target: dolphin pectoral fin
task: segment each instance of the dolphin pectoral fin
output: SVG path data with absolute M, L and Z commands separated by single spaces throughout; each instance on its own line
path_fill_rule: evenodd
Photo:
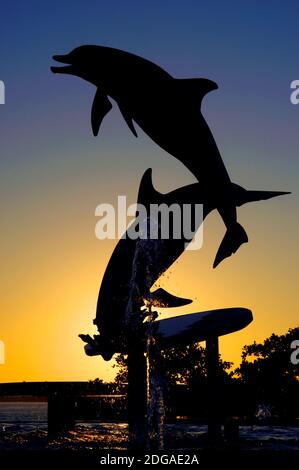
M 119 108 L 122 115 L 126 123 L 131 131 L 135 137 L 138 137 L 132 118 L 128 113 L 123 106 L 119 105 Z
M 188 99 L 200 104 L 204 96 L 211 91 L 218 89 L 218 85 L 213 81 L 208 79 L 202 78 L 193 78 L 191 79 L 175 79 L 175 81 L 178 85 L 180 87 L 181 91 Z
M 145 298 L 145 300 L 155 307 L 166 308 L 177 307 L 181 306 L 186 305 L 192 302 L 192 300 L 175 296 L 171 294 L 162 288 L 159 288 L 153 292 L 148 294 Z
M 102 122 L 107 113 L 112 109 L 112 105 L 107 96 L 107 95 L 103 94 L 99 89 L 97 89 L 92 106 L 91 115 L 91 120 L 92 128 L 94 136 L 97 136 Z
M 213 264 L 213 268 L 216 268 L 219 263 L 222 262 L 225 258 L 229 257 L 238 250 L 241 245 L 248 242 L 248 237 L 245 230 L 239 223 L 235 223 L 232 228 L 228 228 L 224 237 L 220 245 L 216 255 L 215 260 Z

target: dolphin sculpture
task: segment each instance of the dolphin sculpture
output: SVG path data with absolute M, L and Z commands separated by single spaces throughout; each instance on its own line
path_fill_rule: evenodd
M 146 238 L 141 235 L 133 240 L 130 235 L 130 226 L 124 235 L 118 242 L 112 254 L 103 277 L 98 298 L 96 316 L 94 322 L 100 333 L 93 338 L 89 335 L 80 335 L 81 339 L 87 343 L 85 350 L 88 355 L 102 355 L 105 360 L 110 360 L 114 353 L 126 351 L 126 340 L 129 324 L 136 311 L 136 325 L 142 325 L 141 310 L 145 303 L 155 307 L 175 307 L 188 304 L 191 300 L 174 296 L 161 288 L 151 292 L 152 287 L 161 276 L 183 252 L 190 240 L 183 237 L 177 238 L 171 233 L 169 239 L 164 239 L 160 236 L 156 239 Z M 138 196 L 138 203 L 149 212 L 150 206 L 154 204 L 172 206 L 176 204 L 181 210 L 186 203 L 191 205 L 191 222 L 195 233 L 205 218 L 215 207 L 217 200 L 210 197 L 210 193 L 206 193 L 199 182 L 179 188 L 165 194 L 161 193 L 154 188 L 152 181 L 152 170 L 148 168 L 141 179 Z M 245 326 L 251 321 L 252 317 L 248 313 L 247 309 L 242 310 L 242 320 L 238 317 L 240 309 L 236 309 L 224 323 L 219 320 L 220 312 L 214 311 L 212 316 L 205 317 L 198 314 L 193 319 L 193 332 L 190 337 L 190 318 L 177 317 L 182 319 L 182 328 L 186 330 L 181 336 L 180 341 L 184 343 L 194 337 L 202 338 L 205 332 L 211 331 L 211 326 L 222 331 L 230 332 Z M 247 191 L 239 186 L 231 183 L 231 192 L 237 206 L 250 202 L 268 199 L 285 194 L 281 192 L 268 191 Z M 172 344 L 163 325 L 166 320 L 162 320 L 160 329 L 161 343 L 167 345 Z M 203 215 L 201 219 L 196 217 L 196 204 L 203 204 Z M 150 220 L 151 224 L 160 222 Z
M 102 121 L 112 107 L 109 97 L 116 101 L 127 125 L 135 136 L 137 136 L 134 121 L 158 145 L 180 161 L 191 171 L 205 191 L 206 197 L 213 200 L 214 209 L 217 209 L 223 220 L 227 230 L 216 255 L 213 266 L 216 267 L 221 261 L 230 256 L 244 243 L 249 240 L 244 229 L 237 221 L 235 191 L 212 134 L 200 110 L 202 99 L 209 92 L 218 88 L 216 83 L 205 78 L 177 79 L 154 63 L 136 55 L 110 47 L 91 45 L 84 45 L 65 55 L 54 55 L 52 59 L 68 65 L 60 67 L 55 66 L 51 67 L 52 72 L 77 76 L 95 85 L 97 89 L 91 111 L 91 122 L 94 135 L 98 134 Z

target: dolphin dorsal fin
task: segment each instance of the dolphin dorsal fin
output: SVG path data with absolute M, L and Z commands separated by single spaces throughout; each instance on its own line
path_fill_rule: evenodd
M 92 128 L 94 136 L 97 136 L 102 122 L 107 113 L 112 109 L 112 105 L 107 96 L 107 95 L 98 89 L 97 89 L 92 106 L 91 115 L 91 120 Z
M 196 104 L 201 104 L 202 100 L 207 93 L 214 90 L 218 89 L 218 85 L 213 81 L 208 79 L 202 78 L 192 78 L 190 79 L 176 79 L 177 84 L 181 88 L 181 92 L 189 99 L 196 100 Z

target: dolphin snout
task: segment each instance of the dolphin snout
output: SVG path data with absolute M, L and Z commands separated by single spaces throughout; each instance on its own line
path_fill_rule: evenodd
M 72 62 L 69 56 L 69 54 L 65 54 L 67 55 L 55 55 L 53 56 L 53 60 L 55 60 L 55 61 L 67 64 L 71 64 Z
M 51 71 L 54 73 L 63 73 L 72 74 L 72 73 L 74 70 L 72 63 L 72 61 L 68 54 L 64 55 L 53 55 L 53 59 L 63 64 L 69 64 L 62 67 L 51 67 Z
M 67 55 L 54 55 L 53 58 L 56 61 L 65 64 L 70 64 L 62 67 L 53 66 L 51 67 L 51 71 L 54 73 L 60 73 L 71 74 L 73 71 L 72 59 L 71 59 L 69 54 L 65 54 Z

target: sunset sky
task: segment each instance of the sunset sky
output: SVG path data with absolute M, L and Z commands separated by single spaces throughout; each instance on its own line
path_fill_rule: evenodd
M 204 242 L 202 250 L 185 252 L 163 278 L 161 285 L 174 294 L 195 299 L 191 305 L 167 312 L 168 315 L 235 306 L 252 308 L 254 320 L 246 329 L 221 339 L 220 347 L 223 358 L 239 363 L 242 345 L 265 339 L 273 332 L 281 334 L 298 325 L 299 232 L 298 211 L 298 147 L 299 107 L 290 103 L 290 82 L 298 78 L 299 3 L 295 1 L 166 1 L 149 0 L 47 1 L 2 1 L 0 27 L 0 78 L 6 85 L 6 105 L 0 105 L 1 280 L 0 315 L 0 338 L 5 344 L 5 364 L 0 366 L 0 381 L 65 380 L 112 379 L 115 373 L 111 362 L 85 356 L 78 333 L 96 333 L 93 322 L 100 282 L 116 241 L 100 241 L 95 238 L 95 207 L 102 202 L 115 203 L 118 195 L 127 195 L 130 203 L 135 202 L 140 179 L 146 169 L 152 166 L 154 185 L 163 192 L 196 181 L 183 165 L 158 147 L 138 128 L 138 140 L 131 134 L 116 105 L 104 120 L 99 137 L 93 137 L 90 122 L 90 110 L 95 90 L 93 86 L 75 77 L 53 75 L 50 71 L 53 54 L 65 53 L 82 44 L 101 44 L 127 50 L 156 62 L 177 78 L 206 77 L 218 82 L 219 88 L 204 99 L 202 111 L 210 126 L 232 180 L 249 189 L 292 191 L 292 195 L 245 206 L 239 209 L 238 216 L 249 236 L 249 243 L 213 271 L 212 264 L 225 231 L 223 223 L 215 211 L 204 222 Z

